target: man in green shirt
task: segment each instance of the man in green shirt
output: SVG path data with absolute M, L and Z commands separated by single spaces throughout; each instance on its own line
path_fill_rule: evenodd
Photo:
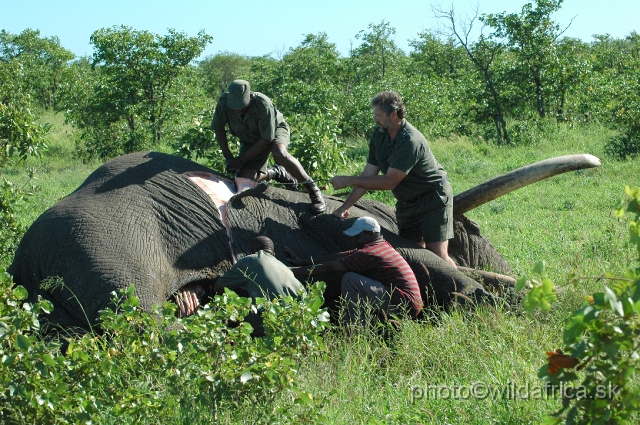
M 326 207 L 321 191 L 302 167 L 298 160 L 286 150 L 290 140 L 290 129 L 281 112 L 277 110 L 271 100 L 262 93 L 250 91 L 249 82 L 242 80 L 235 80 L 229 85 L 228 92 L 221 95 L 216 106 L 211 126 L 227 163 L 227 171 L 238 176 L 258 181 L 273 179 L 295 190 L 299 181 L 307 190 L 311 200 L 311 212 L 316 214 L 325 211 Z M 238 137 L 241 142 L 239 155 L 235 158 L 229 149 L 226 131 L 227 124 L 232 135 Z M 277 165 L 267 170 L 267 164 L 270 152 Z
M 371 102 L 377 127 L 369 142 L 369 153 L 364 171 L 358 176 L 335 176 L 329 181 L 336 190 L 348 187 L 354 188 L 341 207 L 334 211 L 334 215 L 343 220 L 349 216 L 349 209 L 369 190 L 391 190 L 397 199 L 396 214 L 400 235 L 430 250 L 455 267 L 455 263 L 448 255 L 448 240 L 453 238 L 453 194 L 444 169 L 436 160 L 425 137 L 404 118 L 406 110 L 401 98 L 396 92 L 386 91 L 375 96 Z
M 289 267 L 275 258 L 273 241 L 269 238 L 264 236 L 258 236 L 252 243 L 251 248 L 252 254 L 242 258 L 221 276 L 215 284 L 214 289 L 216 293 L 220 294 L 224 293 L 224 288 L 228 288 L 243 296 L 254 299 L 259 297 L 268 299 L 281 298 L 289 296 L 297 297 L 304 290 L 302 284 L 298 281 Z M 254 327 L 254 336 L 264 336 L 261 314 L 250 313 L 245 320 Z

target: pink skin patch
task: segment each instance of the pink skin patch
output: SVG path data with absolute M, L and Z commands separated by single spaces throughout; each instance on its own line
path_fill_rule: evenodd
M 233 263 L 237 262 L 237 256 L 234 249 L 232 236 L 227 216 L 227 204 L 232 196 L 245 190 L 257 186 L 258 182 L 253 180 L 239 177 L 234 180 L 213 174 L 204 172 L 188 172 L 184 174 L 208 195 L 219 211 L 229 239 L 229 245 L 232 255 Z

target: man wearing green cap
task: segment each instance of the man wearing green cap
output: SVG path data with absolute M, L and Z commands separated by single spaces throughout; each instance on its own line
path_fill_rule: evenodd
M 286 150 L 290 140 L 290 129 L 282 115 L 267 96 L 258 92 L 251 92 L 249 82 L 242 80 L 235 80 L 229 85 L 228 92 L 221 95 L 216 106 L 211 126 L 227 163 L 227 171 L 242 177 L 258 181 L 273 179 L 295 190 L 299 181 L 307 189 L 311 200 L 311 212 L 318 213 L 325 211 L 326 205 L 320 190 L 303 168 L 297 159 Z M 239 155 L 235 158 L 229 149 L 226 128 L 227 124 L 232 135 L 237 136 L 241 142 Z M 277 166 L 267 169 L 269 153 L 273 154 Z

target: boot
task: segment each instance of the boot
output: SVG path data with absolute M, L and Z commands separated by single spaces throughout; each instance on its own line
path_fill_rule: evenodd
M 298 187 L 298 182 L 282 165 L 276 164 L 275 166 L 267 170 L 267 180 L 274 180 L 285 185 L 286 189 L 296 191 Z
M 311 201 L 311 205 L 310 209 L 313 214 L 316 214 L 324 212 L 326 208 L 326 204 L 323 197 L 321 192 L 316 183 L 310 180 L 310 181 L 302 183 L 307 190 L 309 194 Z

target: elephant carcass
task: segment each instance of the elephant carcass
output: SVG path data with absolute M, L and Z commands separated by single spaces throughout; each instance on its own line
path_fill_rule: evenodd
M 341 199 L 327 195 L 327 213 L 315 216 L 308 212 L 308 194 L 271 187 L 256 196 L 248 196 L 229 203 L 225 222 L 209 196 L 186 175 L 190 173 L 215 173 L 210 169 L 180 157 L 152 152 L 142 152 L 119 157 L 105 164 L 92 173 L 78 189 L 45 212 L 34 222 L 21 241 L 9 270 L 17 284 L 23 285 L 29 292 L 29 301 L 35 301 L 39 295 L 53 302 L 55 308 L 48 321 L 57 325 L 86 327 L 97 322 L 99 311 L 108 305 L 114 291 L 134 284 L 143 308 L 148 310 L 168 299 L 181 287 L 192 282 L 212 282 L 233 263 L 234 253 L 247 254 L 254 236 L 261 235 L 271 236 L 276 245 L 276 257 L 285 262 L 284 244 L 301 253 L 316 258 L 349 248 L 347 239 L 341 232 L 352 224 L 338 220 L 331 213 L 343 203 Z M 458 293 L 474 298 L 487 296 L 482 286 L 433 254 L 398 236 L 393 209 L 379 202 L 361 199 L 351 210 L 353 217 L 368 215 L 378 219 L 384 236 L 407 260 L 415 272 L 427 302 L 448 306 Z M 339 276 L 322 276 L 328 285 L 326 297 L 335 301 L 339 292 Z M 61 277 L 65 285 L 62 289 L 44 290 L 39 283 L 51 276 Z M 490 263 L 500 262 L 500 256 L 491 246 Z M 231 230 L 232 244 L 226 227 Z
M 29 292 L 29 300 L 33 302 L 40 295 L 54 304 L 54 311 L 46 320 L 65 327 L 84 327 L 96 323 L 100 310 L 108 305 L 113 292 L 133 284 L 142 307 L 148 310 L 168 299 L 182 286 L 195 281 L 211 282 L 232 264 L 233 259 L 226 230 L 219 213 L 209 196 L 185 175 L 189 172 L 213 173 L 210 169 L 180 157 L 152 152 L 144 152 L 122 156 L 106 163 L 91 174 L 79 188 L 46 211 L 32 224 L 21 241 L 9 270 L 17 284 L 23 285 Z M 240 199 L 228 208 L 228 219 L 233 235 L 233 246 L 238 254 L 248 254 L 251 240 L 258 235 L 267 235 L 275 241 L 277 258 L 285 262 L 284 244 L 315 258 L 346 248 L 346 239 L 341 232 L 351 224 L 337 219 L 330 213 L 343 202 L 335 197 L 327 197 L 327 213 L 315 216 L 308 213 L 308 194 L 271 187 L 259 196 Z M 429 252 L 399 237 L 391 208 L 373 201 L 362 201 L 352 210 L 354 216 L 371 215 L 380 221 L 385 236 L 412 265 L 431 298 L 446 302 L 454 291 L 482 291 L 481 286 Z M 64 281 L 64 287 L 46 290 L 40 287 L 42 281 L 55 275 Z M 339 282 L 328 276 L 329 296 Z

